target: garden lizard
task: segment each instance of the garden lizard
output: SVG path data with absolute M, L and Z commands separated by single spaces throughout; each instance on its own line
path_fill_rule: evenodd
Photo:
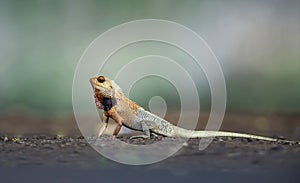
M 221 131 L 197 131 L 189 130 L 182 128 L 176 126 L 163 119 L 156 115 L 151 113 L 138 105 L 126 97 L 119 86 L 113 81 L 104 76 L 99 76 L 89 79 L 94 91 L 94 96 L 96 107 L 100 109 L 104 110 L 103 116 L 103 120 L 105 124 L 99 129 L 98 133 L 98 137 L 103 133 L 107 126 L 109 118 L 111 118 L 118 124 L 113 134 L 114 138 L 119 134 L 120 130 L 123 125 L 129 128 L 134 130 L 143 131 L 145 135 L 134 136 L 131 138 L 140 137 L 145 138 L 149 138 L 152 133 L 157 134 L 169 137 L 182 137 L 193 138 L 216 137 L 232 137 L 247 138 L 271 141 L 294 142 L 294 141 L 279 139 L 248 134 L 231 132 Z

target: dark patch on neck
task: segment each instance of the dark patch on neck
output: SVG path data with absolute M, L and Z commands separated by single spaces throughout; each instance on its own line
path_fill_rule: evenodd
M 117 103 L 116 99 L 114 97 L 112 98 L 103 98 L 103 101 L 104 111 L 109 111 L 112 107 L 116 105 Z

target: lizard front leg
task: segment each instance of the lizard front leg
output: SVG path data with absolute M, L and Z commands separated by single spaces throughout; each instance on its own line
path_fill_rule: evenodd
M 122 126 L 123 121 L 124 121 L 122 117 L 119 115 L 115 109 L 115 107 L 113 107 L 108 111 L 107 112 L 110 118 L 111 117 L 117 124 L 117 126 L 113 134 L 114 137 L 116 137 L 119 133 Z
M 98 137 L 100 137 L 106 128 L 107 128 L 109 119 L 108 113 L 105 111 L 104 110 L 103 117 L 104 125 L 101 126 L 98 132 Z

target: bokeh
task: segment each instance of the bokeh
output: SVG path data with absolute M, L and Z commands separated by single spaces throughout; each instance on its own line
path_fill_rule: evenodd
M 7 127 L 5 121 L 42 121 L 47 122 L 47 117 L 58 121 L 72 115 L 72 83 L 76 65 L 84 51 L 92 41 L 105 31 L 120 24 L 138 19 L 162 19 L 177 22 L 188 27 L 196 32 L 205 39 L 219 60 L 225 76 L 227 87 L 227 113 L 257 114 L 261 115 L 285 114 L 296 116 L 300 115 L 300 51 L 300 1 L 203 1 L 193 0 L 185 1 L 163 0 L 146 1 L 142 0 L 108 1 L 16 1 L 0 1 L 0 58 L 1 62 L 0 73 L 0 109 L 2 130 Z M 130 50 L 143 54 L 155 49 L 157 54 L 173 53 L 182 65 L 189 70 L 191 74 L 198 76 L 198 87 L 200 95 L 201 107 L 205 112 L 210 110 L 210 90 L 204 75 L 193 68 L 186 56 L 168 46 L 156 43 L 144 43 L 125 48 L 115 59 L 129 57 Z M 141 83 L 135 87 L 132 99 L 142 105 L 146 105 L 152 90 L 148 89 L 148 93 L 140 89 L 149 86 Z M 173 106 L 178 104 L 177 95 L 167 95 L 169 89 L 163 81 L 157 81 L 161 94 L 169 97 L 168 101 L 174 101 Z M 255 118 L 260 129 L 268 129 L 263 121 L 268 120 L 263 115 Z M 115 73 L 119 65 L 110 65 L 108 72 Z M 297 122 L 300 118 L 294 119 L 293 128 L 299 126 Z M 53 127 L 55 132 L 61 127 Z M 29 116 L 39 116 L 38 119 Z

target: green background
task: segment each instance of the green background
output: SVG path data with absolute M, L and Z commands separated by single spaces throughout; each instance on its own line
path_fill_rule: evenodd
M 133 1 L 59 1 L 24 1 L 8 0 L 10 1 L 0 1 L 0 59 L 1 63 L 0 72 L 0 109 L 2 113 L 16 109 L 31 112 L 42 113 L 72 113 L 72 81 L 76 65 L 84 51 L 93 40 L 106 30 L 123 23 L 138 19 L 161 19 L 173 21 L 189 27 L 203 37 L 210 46 L 219 60 L 225 76 L 228 94 L 227 111 L 242 111 L 264 113 L 300 113 L 300 22 L 300 3 L 296 1 L 285 2 L 281 1 L 178 1 L 174 0 L 154 1 L 137 0 Z M 207 110 L 210 105 L 210 96 L 209 89 L 203 74 L 199 73 L 198 86 L 202 107 Z M 133 92 L 134 98 L 139 104 L 146 105 L 150 95 L 158 94 L 149 89 L 148 93 L 138 89 L 138 83 Z M 176 92 L 171 95 L 167 95 L 169 87 L 161 87 L 161 95 L 168 97 L 167 101 L 174 101 L 174 105 L 178 104 Z M 131 47 L 142 54 L 145 49 L 155 49 L 156 44 L 145 43 L 144 45 L 135 45 Z M 182 61 L 186 57 L 175 51 L 176 58 Z M 162 54 L 169 50 L 168 46 L 160 45 Z M 183 64 L 186 68 L 190 68 L 188 60 L 184 60 Z M 156 81 L 157 85 L 165 86 L 164 81 Z M 192 74 L 196 72 L 191 70 Z

